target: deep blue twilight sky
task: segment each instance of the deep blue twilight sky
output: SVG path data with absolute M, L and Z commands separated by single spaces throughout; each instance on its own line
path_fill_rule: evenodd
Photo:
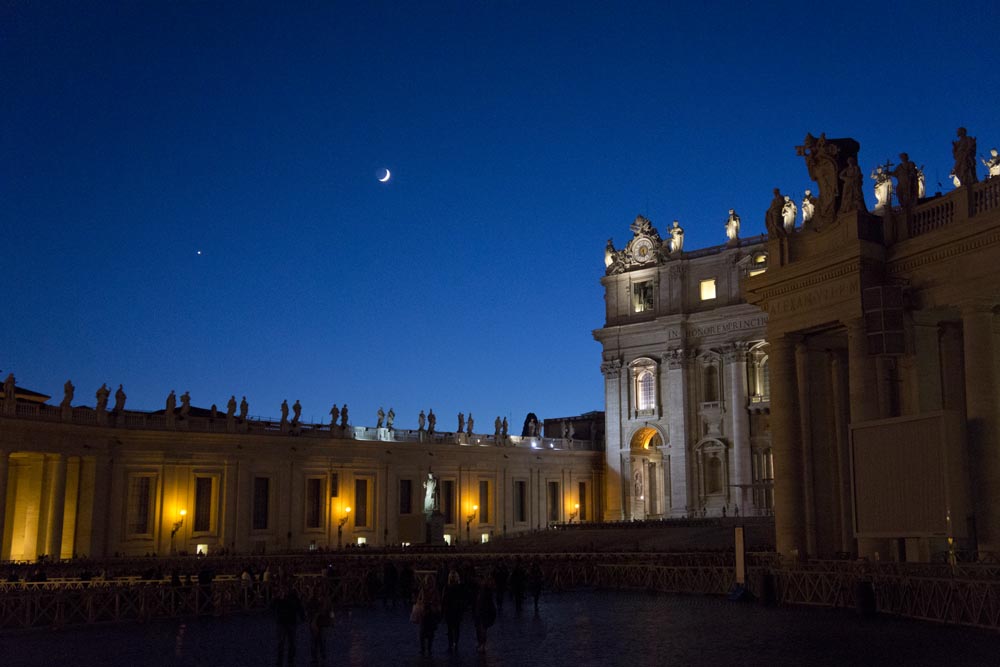
M 195 405 L 207 407 L 246 394 L 253 415 L 277 415 L 281 399 L 302 400 L 304 419 L 324 419 L 332 403 L 349 403 L 353 424 L 374 425 L 376 409 L 395 407 L 398 427 L 415 427 L 418 410 L 435 409 L 441 430 L 452 430 L 458 410 L 474 413 L 480 431 L 490 431 L 495 415 L 506 415 L 517 433 L 528 410 L 545 419 L 604 408 L 600 350 L 590 332 L 603 324 L 603 247 L 610 236 L 620 249 L 636 214 L 648 215 L 661 232 L 676 218 L 686 230 L 686 250 L 722 242 L 729 207 L 742 214 L 744 236 L 759 234 L 773 186 L 796 196 L 812 185 L 794 148 L 807 132 L 859 139 L 864 171 L 904 150 L 927 171 L 930 192 L 947 183 L 955 128 L 965 124 L 984 155 L 1000 142 L 1000 10 L 995 2 L 824 3 L 734 2 L 364 2 L 251 4 L 243 2 L 36 2 L 0 1 L 0 253 L 4 269 L 0 372 L 59 400 L 67 377 L 77 385 L 76 402 L 92 405 L 99 384 L 124 385 L 132 408 L 160 409 L 169 390 L 190 391 Z M 376 180 L 383 167 L 393 172 L 387 185 Z

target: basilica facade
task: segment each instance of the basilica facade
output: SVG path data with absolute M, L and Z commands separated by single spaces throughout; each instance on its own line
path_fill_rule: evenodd
M 633 237 L 623 249 L 616 251 L 609 240 L 605 255 L 605 325 L 593 333 L 602 346 L 606 425 L 605 520 L 620 520 L 769 514 L 772 502 L 772 458 L 769 432 L 770 406 L 765 313 L 743 300 L 739 286 L 742 277 L 768 269 L 766 237 L 740 239 L 735 229 L 728 244 L 684 252 L 682 230 L 676 222 L 665 242 L 650 221 L 639 215 L 631 226 Z

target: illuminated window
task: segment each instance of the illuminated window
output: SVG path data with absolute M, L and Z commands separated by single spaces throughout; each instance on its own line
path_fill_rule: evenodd
M 633 309 L 634 313 L 652 312 L 654 308 L 654 295 L 653 280 L 638 282 L 633 284 Z
M 750 277 L 764 273 L 767 269 L 767 255 L 764 253 L 759 253 L 753 257 L 752 264 L 749 273 Z
M 700 297 L 702 301 L 714 299 L 716 298 L 716 280 L 713 278 L 710 279 L 702 280 L 700 282 Z
M 647 370 L 642 372 L 638 378 L 638 410 L 653 410 L 655 403 L 655 379 L 651 371 Z
M 489 541 L 489 534 L 484 532 L 481 536 L 481 542 L 484 543 L 488 543 Z
M 632 387 L 632 403 L 635 417 L 653 415 L 656 411 L 658 400 L 657 392 L 656 365 L 654 361 L 648 358 L 642 358 L 631 362 L 630 368 Z

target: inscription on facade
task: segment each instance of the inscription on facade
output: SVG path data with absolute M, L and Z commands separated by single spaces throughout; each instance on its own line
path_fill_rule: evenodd
M 851 279 L 832 284 L 823 285 L 810 291 L 771 301 L 765 305 L 765 311 L 770 315 L 779 315 L 792 313 L 798 310 L 818 307 L 843 300 L 857 294 L 859 290 L 857 279 Z
M 688 336 L 696 338 L 700 338 L 743 330 L 766 327 L 767 317 L 763 314 L 753 316 L 724 321 L 720 321 L 698 326 L 692 326 L 688 328 Z M 681 339 L 681 328 L 673 327 L 667 330 L 668 340 Z

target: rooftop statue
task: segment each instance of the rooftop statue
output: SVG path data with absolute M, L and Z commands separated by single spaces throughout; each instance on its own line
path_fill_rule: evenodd
M 389 430 L 393 429 L 393 425 L 395 417 L 394 409 L 391 406 L 387 415 L 387 419 L 386 426 Z
M 892 174 L 897 180 L 897 198 L 901 206 L 905 209 L 911 208 L 917 203 L 918 191 L 918 179 L 917 168 L 915 164 L 909 160 L 907 153 L 900 153 L 900 164 L 893 170 Z
M 805 138 L 802 145 L 796 147 L 797 154 L 804 157 L 810 178 L 818 184 L 819 190 L 812 219 L 813 225 L 818 231 L 825 225 L 833 222 L 840 203 L 839 175 L 846 166 L 848 157 L 856 157 L 860 146 L 856 140 L 848 138 L 827 139 L 824 132 L 818 138 L 809 133 Z
M 613 240 L 609 238 L 605 249 L 605 253 L 604 260 L 606 269 L 610 268 L 614 262 L 616 251 L 613 245 Z
M 245 420 L 248 416 L 248 411 L 249 409 L 247 400 L 245 396 L 243 396 L 240 405 L 240 418 Z
M 97 403 L 96 408 L 99 413 L 103 413 L 106 409 L 110 394 L 110 390 L 104 382 L 96 393 L 96 397 Z
M 874 187 L 874 191 L 876 199 L 876 204 L 874 212 L 879 213 L 890 206 L 892 190 L 892 182 L 890 176 L 890 171 L 891 163 L 887 160 L 885 164 L 877 166 L 872 172 L 870 176 L 875 182 Z
M 842 190 L 842 195 L 839 213 L 846 213 L 858 211 L 867 211 L 863 193 L 863 174 L 854 157 L 849 157 L 847 166 L 840 172 L 840 179 L 843 183 Z
M 4 382 L 4 398 L 11 406 L 15 402 L 16 392 L 15 376 L 10 372 Z
M 418 431 L 422 431 L 425 429 L 426 419 L 425 413 L 422 409 L 418 416 Z
M 508 434 L 508 422 L 506 417 L 504 417 L 501 424 L 501 435 L 505 438 Z
M 725 225 L 725 229 L 728 242 L 732 243 L 738 240 L 739 236 L 740 222 L 740 217 L 736 214 L 734 209 L 729 209 L 729 215 Z
M 463 412 L 459 412 L 457 418 L 458 424 L 457 433 L 463 433 L 465 428 L 465 417 Z
M 471 436 L 473 433 L 473 424 L 474 426 L 473 414 L 470 412 L 468 416 L 467 425 L 467 434 Z
M 231 395 L 231 397 L 227 403 L 227 421 L 234 421 L 237 408 L 237 403 L 235 397 L 235 395 Z
M 785 199 L 778 188 L 773 189 L 774 196 L 765 216 L 765 224 L 768 234 L 773 238 L 785 238 L 787 235 L 783 223 L 783 211 Z
M 955 160 L 953 171 L 954 175 L 962 185 L 970 185 L 978 182 L 976 171 L 976 139 L 967 135 L 967 129 L 960 126 L 957 130 L 958 139 L 953 142 L 953 156 Z
M 495 438 L 499 439 L 501 432 L 502 426 L 501 417 L 497 416 L 494 423 L 495 429 Z
M 64 397 L 60 405 L 63 408 L 67 408 L 71 407 L 71 404 L 74 397 L 75 388 L 71 381 L 68 379 L 64 385 Z
M 292 407 L 293 411 L 293 417 L 292 422 L 293 426 L 298 424 L 300 421 L 302 408 L 299 400 L 297 399 Z
M 341 410 L 341 427 L 345 429 L 348 425 L 348 407 L 345 402 Z
M 670 235 L 669 248 L 669 252 L 673 254 L 681 252 L 683 249 L 683 237 L 684 231 L 680 226 L 678 220 L 673 220 L 673 226 L 668 230 Z
M 917 168 L 917 181 L 918 185 L 917 190 L 917 194 L 918 200 L 926 197 L 926 179 L 924 169 L 924 165 Z
M 992 148 L 990 151 L 991 156 L 989 160 L 981 158 L 982 164 L 988 168 L 988 178 L 991 178 L 1000 176 L 1000 156 L 997 148 Z
M 436 415 L 434 415 L 433 410 L 429 409 L 427 417 L 428 430 L 429 434 L 434 434 L 436 426 Z
M 377 414 L 377 423 L 376 428 L 379 429 L 383 428 L 383 424 L 385 417 L 385 413 L 382 407 L 379 407 Z
M 329 412 L 332 418 L 331 421 L 331 427 L 337 426 L 340 416 L 340 410 L 336 403 L 334 404 Z
M 791 197 L 786 195 L 783 199 L 784 202 L 782 208 L 783 227 L 788 234 L 794 231 L 795 223 L 797 215 L 797 207 L 791 199 Z
M 801 206 L 803 224 L 810 221 L 813 217 L 815 209 L 816 198 L 812 194 L 811 190 L 807 189 L 805 191 Z
M 168 417 L 172 417 L 174 415 L 176 408 L 176 399 L 175 390 L 171 390 L 167 397 L 165 407 L 165 411 Z
M 115 401 L 114 412 L 119 413 L 125 410 L 124 409 L 127 397 L 123 389 L 123 385 L 121 383 L 115 393 Z
M 282 402 L 280 407 L 281 421 L 282 425 L 283 424 L 287 423 L 288 419 L 289 407 L 287 403 L 287 399 Z
M 185 391 L 185 393 L 181 395 L 181 406 L 180 413 L 182 417 L 187 417 L 190 411 L 190 396 L 188 391 Z

